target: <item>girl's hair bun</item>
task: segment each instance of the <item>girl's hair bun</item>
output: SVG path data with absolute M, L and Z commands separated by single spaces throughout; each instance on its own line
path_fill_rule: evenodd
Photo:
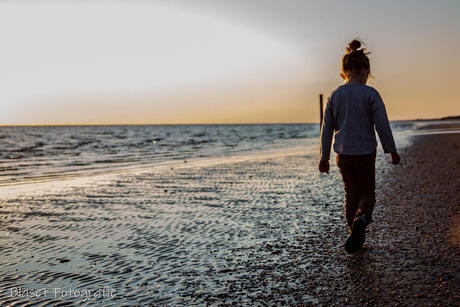
M 361 47 L 361 43 L 358 39 L 354 39 L 354 40 L 350 42 L 346 48 L 346 53 L 349 54 L 357 50 Z
M 369 53 L 366 53 L 366 48 L 361 46 L 366 45 L 358 39 L 355 39 L 350 42 L 346 48 L 346 54 L 342 58 L 342 72 L 341 74 L 342 78 L 347 79 L 354 73 L 360 74 L 365 70 L 370 70 L 370 62 L 368 56 Z

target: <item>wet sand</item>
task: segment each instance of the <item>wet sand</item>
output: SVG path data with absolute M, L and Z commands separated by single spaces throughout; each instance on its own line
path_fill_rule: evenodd
M 389 157 L 379 152 L 377 163 L 377 185 L 378 201 L 364 250 L 354 255 L 347 255 L 342 248 L 347 235 L 343 207 L 343 186 L 334 162 L 329 175 L 317 173 L 317 153 L 280 155 L 203 165 L 186 165 L 146 172 L 119 174 L 108 180 L 46 192 L 21 195 L 2 199 L 0 205 L 0 305 L 24 304 L 49 306 L 71 304 L 180 306 L 225 305 L 253 306 L 366 305 L 440 306 L 460 305 L 459 259 L 460 239 L 459 196 L 460 134 L 414 136 L 414 145 L 401 150 L 402 164 L 396 167 L 389 164 Z

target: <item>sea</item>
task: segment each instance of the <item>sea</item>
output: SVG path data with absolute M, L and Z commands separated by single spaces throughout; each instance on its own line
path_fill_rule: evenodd
M 115 172 L 122 172 L 209 159 L 224 158 L 273 152 L 282 152 L 288 149 L 317 149 L 321 126 L 317 124 L 265 124 L 223 125 L 118 125 L 96 126 L 6 126 L 0 127 L 0 186 L 7 186 L 91 176 Z M 421 124 L 417 122 L 391 122 L 392 129 L 397 134 L 412 131 Z

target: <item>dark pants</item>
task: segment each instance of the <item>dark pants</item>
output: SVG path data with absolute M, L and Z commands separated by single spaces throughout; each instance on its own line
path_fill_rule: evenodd
M 375 166 L 376 150 L 370 154 L 364 155 L 349 155 L 337 154 L 337 164 L 340 170 L 344 184 L 345 192 L 345 212 L 348 226 L 351 230 L 354 219 L 362 214 L 366 215 L 367 223 L 370 223 L 372 219 L 372 214 L 375 204 Z

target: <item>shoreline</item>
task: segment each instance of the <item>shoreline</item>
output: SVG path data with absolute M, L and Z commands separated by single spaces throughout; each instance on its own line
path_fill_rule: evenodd
M 196 168 L 248 161 L 254 161 L 294 155 L 309 155 L 316 156 L 319 140 L 315 139 L 303 139 L 304 144 L 283 148 L 274 148 L 249 152 L 238 152 L 232 155 L 228 155 L 204 157 L 195 157 L 188 159 L 184 159 L 172 160 L 161 163 L 156 163 L 146 164 L 135 167 L 118 168 L 108 171 L 102 171 L 91 174 L 74 174 L 64 175 L 60 178 L 43 179 L 37 178 L 31 179 L 27 181 L 15 182 L 8 184 L 4 184 L 0 183 L 0 199 L 6 199 L 26 194 L 31 195 L 45 191 L 48 193 L 56 193 L 60 190 L 72 187 L 76 187 L 100 183 L 114 180 L 117 176 L 125 174 L 134 174 L 158 172 L 163 172 L 170 169 Z

